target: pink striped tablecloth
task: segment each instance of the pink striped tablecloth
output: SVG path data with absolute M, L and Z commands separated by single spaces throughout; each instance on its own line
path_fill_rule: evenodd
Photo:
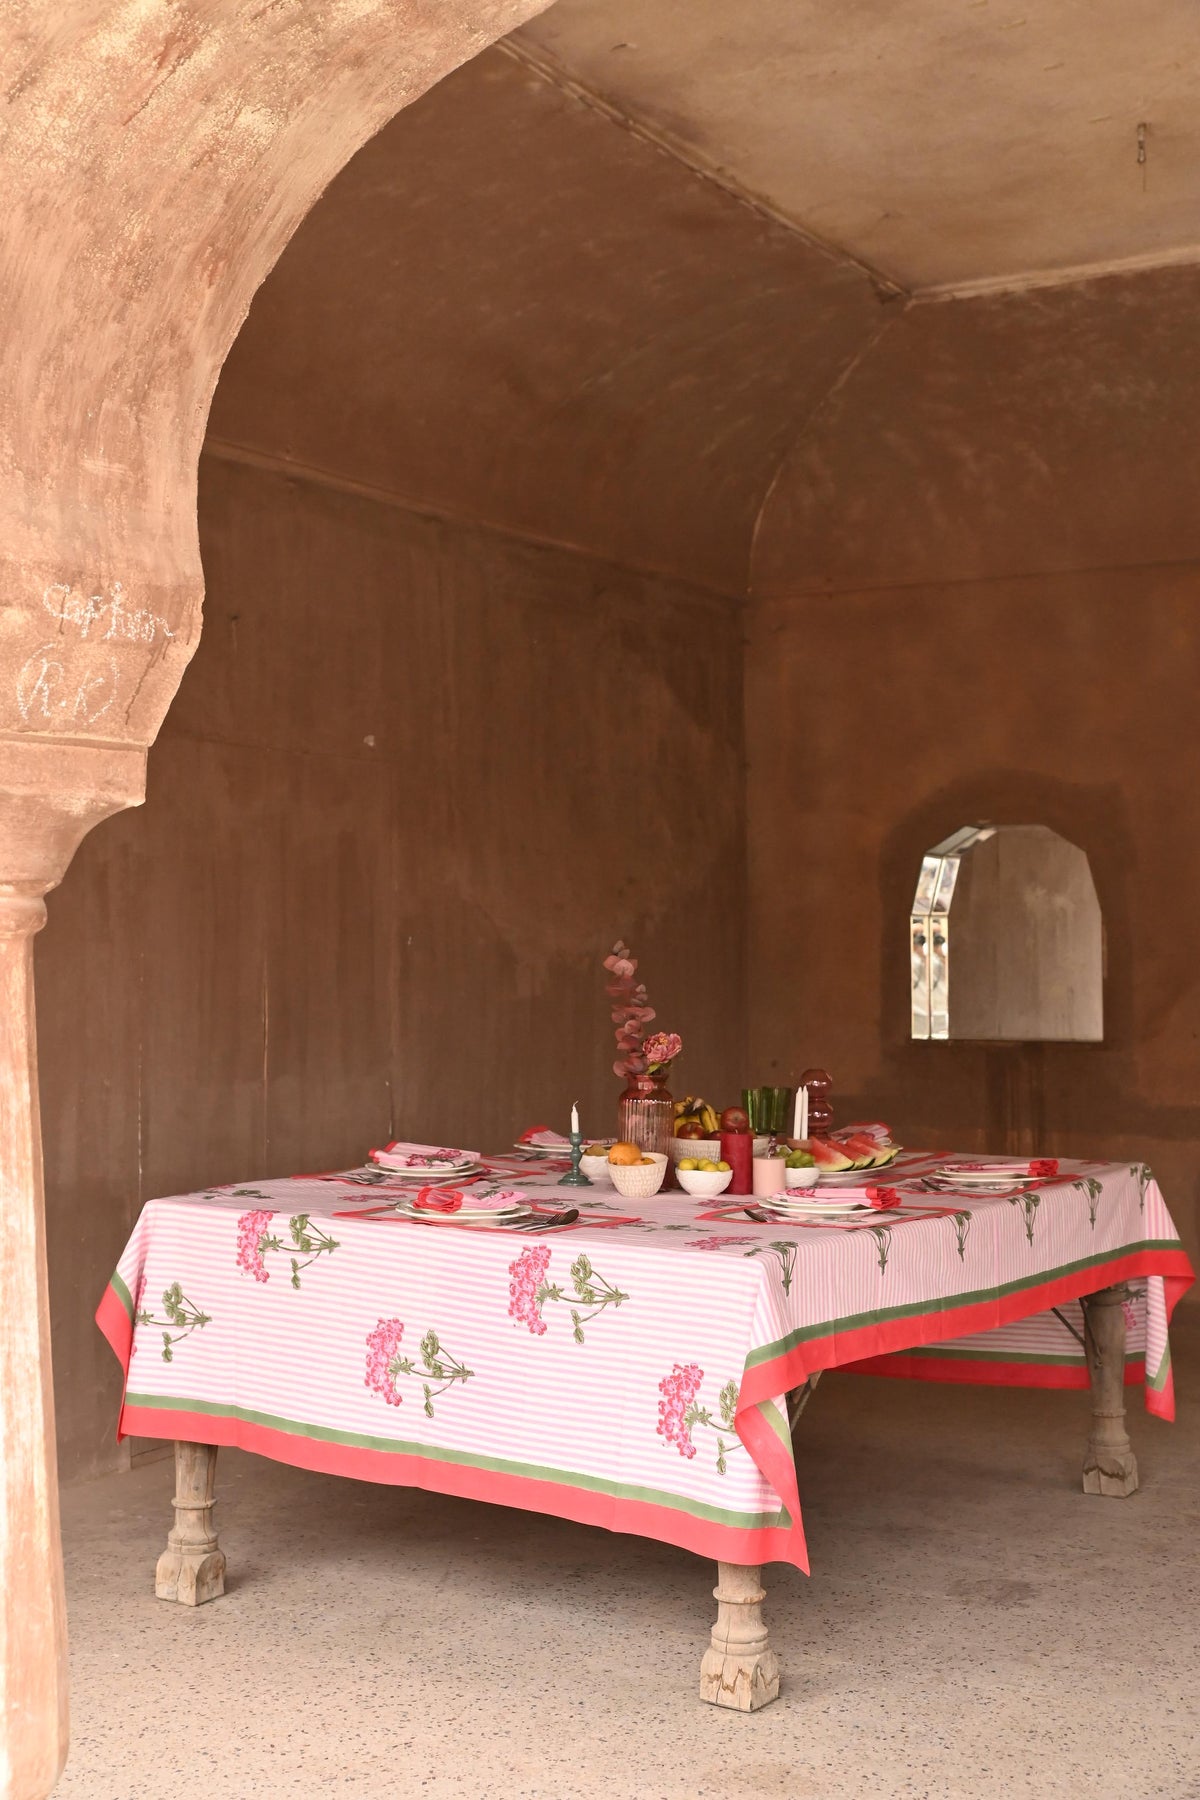
M 583 1207 L 579 1225 L 547 1232 L 410 1222 L 394 1213 L 395 1179 L 377 1169 L 240 1184 L 147 1203 L 96 1315 L 127 1376 L 118 1432 L 235 1445 L 302 1467 L 509 1504 L 666 1541 L 714 1558 L 751 1564 L 783 1559 L 808 1570 L 786 1396 L 814 1372 L 841 1366 L 934 1379 L 1085 1387 L 1080 1295 L 1130 1280 L 1127 1380 L 1143 1382 L 1150 1411 L 1174 1416 L 1167 1321 L 1193 1273 L 1159 1190 L 1146 1166 L 1063 1162 L 1056 1177 L 1001 1195 L 930 1193 L 919 1182 L 933 1161 L 906 1154 L 889 1177 L 905 1194 L 902 1208 L 841 1221 L 756 1225 L 735 1202 L 700 1202 L 678 1193 L 627 1203 L 610 1188 L 561 1189 L 556 1174 L 533 1171 L 519 1183 L 534 1199 Z

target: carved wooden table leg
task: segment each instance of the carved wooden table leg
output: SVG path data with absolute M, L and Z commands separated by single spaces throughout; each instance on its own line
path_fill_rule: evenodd
M 226 1559 L 220 1548 L 213 1523 L 214 1491 L 217 1447 L 177 1440 L 175 1447 L 176 1483 L 175 1524 L 168 1537 L 168 1543 L 157 1564 L 155 1589 L 157 1597 L 195 1607 L 223 1594 Z
M 1088 1360 L 1092 1391 L 1093 1423 L 1083 1467 L 1082 1485 L 1085 1493 L 1125 1497 L 1139 1488 L 1136 1460 L 1125 1427 L 1124 1391 L 1126 1330 L 1123 1306 L 1128 1290 L 1120 1285 L 1101 1290 L 1084 1298 Z
M 755 1711 L 779 1696 L 780 1669 L 777 1656 L 770 1648 L 761 1609 L 765 1594 L 760 1582 L 761 1568 L 720 1562 L 714 1596 L 718 1602 L 718 1618 L 711 1635 L 711 1642 L 702 1659 L 700 1690 L 703 1701 L 743 1711 Z

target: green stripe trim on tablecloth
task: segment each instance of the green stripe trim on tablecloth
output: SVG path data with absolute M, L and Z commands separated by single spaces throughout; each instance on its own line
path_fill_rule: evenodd
M 761 1402 L 758 1409 L 780 1442 L 787 1448 L 790 1454 L 792 1450 L 792 1435 L 786 1418 L 773 1400 Z
M 131 1294 L 119 1273 L 114 1272 L 109 1284 L 128 1316 L 132 1324 L 134 1320 L 134 1306 Z
M 775 1359 L 802 1343 L 899 1319 L 955 1311 L 1032 1288 L 1048 1285 L 1061 1278 L 1093 1267 L 1116 1262 L 1141 1251 L 1152 1250 L 1182 1251 L 1182 1242 L 1178 1238 L 1170 1240 L 1145 1240 L 1120 1246 L 1062 1265 L 1041 1270 L 997 1286 L 912 1302 L 889 1308 L 882 1308 L 798 1327 L 782 1338 L 760 1346 L 748 1354 L 745 1367 L 750 1368 Z
M 786 1510 L 750 1513 L 714 1507 L 688 1497 L 578 1473 L 468 1453 L 460 1450 L 342 1431 L 280 1417 L 238 1406 L 195 1399 L 126 1393 L 127 1406 L 228 1418 L 297 1436 L 385 1454 L 403 1454 L 429 1461 L 468 1466 L 494 1473 L 533 1479 L 681 1511 L 712 1523 L 750 1530 L 790 1524 Z
M 1166 1385 L 1171 1372 L 1172 1362 L 1170 1347 L 1168 1343 L 1157 1370 L 1152 1374 L 1147 1370 L 1146 1381 L 1147 1385 L 1156 1391 L 1161 1391 Z

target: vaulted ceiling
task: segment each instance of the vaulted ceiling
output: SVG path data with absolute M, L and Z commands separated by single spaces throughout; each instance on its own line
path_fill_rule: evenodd
M 1123 404 L 1112 361 L 1152 336 L 1157 360 L 1130 377 L 1140 419 L 1154 421 L 1159 364 L 1172 363 L 1152 284 L 1165 282 L 1175 332 L 1191 317 L 1193 270 L 1131 274 L 1083 283 L 1071 304 L 1044 305 L 1036 290 L 1084 272 L 1196 261 L 1200 239 L 1200 111 L 1184 103 L 1200 61 L 1200 13 L 1180 0 L 938 3 L 785 0 L 559 0 L 531 24 L 462 68 L 393 120 L 330 185 L 259 293 L 219 385 L 210 422 L 210 453 L 283 463 L 410 505 L 744 595 L 767 496 L 818 585 L 824 576 L 816 541 L 833 518 L 842 562 L 882 557 L 877 531 L 862 529 L 898 469 L 925 467 L 911 432 L 942 433 L 947 492 L 924 483 L 914 516 L 958 518 L 987 459 L 947 424 L 947 394 L 993 392 L 979 359 L 994 358 L 998 398 L 1018 371 L 1032 468 L 1073 407 L 1083 442 L 1101 421 L 1119 449 Z M 988 296 L 946 300 L 948 291 L 1019 290 L 975 326 L 951 321 L 958 309 L 994 306 Z M 1022 341 L 1059 372 L 1051 392 L 1021 354 Z M 1058 490 L 1043 484 L 1052 521 Z
M 559 0 L 514 38 L 694 160 L 764 201 L 794 225 L 853 255 L 908 292 L 956 288 L 1128 261 L 1194 258 L 1200 245 L 1200 9 L 1183 0 L 913 0 L 693 0 Z

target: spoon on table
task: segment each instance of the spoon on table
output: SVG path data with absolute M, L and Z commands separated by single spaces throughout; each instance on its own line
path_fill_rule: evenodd
M 573 1207 L 551 1215 L 537 1215 L 532 1223 L 517 1223 L 507 1228 L 512 1229 L 523 1229 L 529 1231 L 536 1231 L 573 1224 L 579 1217 L 579 1208 Z

